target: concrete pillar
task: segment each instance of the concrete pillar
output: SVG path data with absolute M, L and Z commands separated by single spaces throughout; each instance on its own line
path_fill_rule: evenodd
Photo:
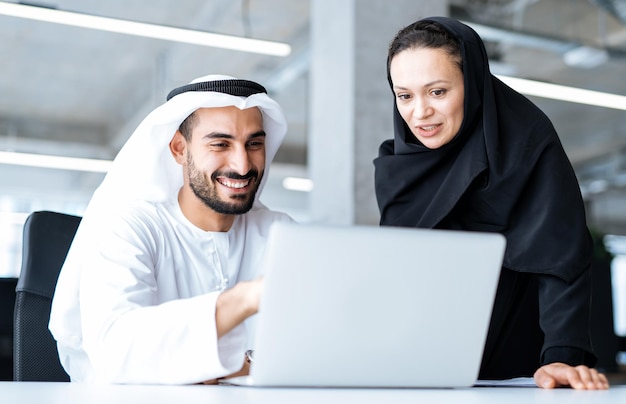
M 336 224 L 378 224 L 379 215 L 374 192 L 374 169 L 372 161 L 377 156 L 378 147 L 383 140 L 392 137 L 392 116 L 393 98 L 386 79 L 386 58 L 388 45 L 398 30 L 414 21 L 427 16 L 448 15 L 448 2 L 444 0 L 395 0 L 391 1 L 371 0 L 311 0 L 311 28 L 310 111 L 308 137 L 308 158 L 309 174 L 314 184 L 309 201 L 310 218 L 314 222 Z

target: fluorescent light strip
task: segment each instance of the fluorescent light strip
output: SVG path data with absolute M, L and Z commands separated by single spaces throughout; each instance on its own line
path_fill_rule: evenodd
M 0 151 L 0 164 L 6 164 L 46 168 L 106 173 L 112 165 L 112 161 L 95 159 L 67 157 L 35 154 Z
M 498 75 L 497 77 L 512 88 L 524 94 L 534 96 L 583 104 L 622 110 L 626 110 L 626 96 L 595 91 L 541 82 L 511 77 Z
M 313 181 L 307 178 L 293 177 L 285 177 L 282 182 L 283 188 L 294 191 L 307 192 L 311 192 L 313 188 Z
M 0 2 L 0 14 L 21 18 L 30 19 L 91 29 L 185 43 L 206 46 L 215 47 L 276 56 L 288 56 L 291 52 L 291 48 L 288 44 L 277 42 L 246 38 L 164 26 L 82 14 L 32 6 Z
M 55 156 L 13 152 L 0 151 L 0 164 L 18 165 L 23 166 L 58 169 L 81 171 L 88 172 L 97 172 L 106 173 L 111 168 L 113 161 L 105 160 Z M 310 179 L 298 177 L 285 177 L 282 182 L 283 187 L 288 190 L 304 192 L 310 192 L 313 188 L 313 183 Z

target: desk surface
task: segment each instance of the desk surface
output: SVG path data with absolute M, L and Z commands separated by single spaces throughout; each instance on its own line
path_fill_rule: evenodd
M 20 404 L 79 404 L 128 404 L 132 403 L 169 404 L 204 403 L 219 404 L 223 403 L 252 404 L 329 404 L 353 402 L 363 404 L 398 403 L 420 403 L 507 404 L 549 403 L 554 404 L 613 404 L 626 402 L 626 385 L 614 386 L 605 391 L 577 391 L 568 389 L 545 390 L 532 387 L 519 388 L 505 387 L 483 387 L 460 389 L 288 389 L 193 385 L 189 386 L 104 385 L 90 385 L 71 383 L 31 382 L 0 382 L 0 395 L 3 403 Z

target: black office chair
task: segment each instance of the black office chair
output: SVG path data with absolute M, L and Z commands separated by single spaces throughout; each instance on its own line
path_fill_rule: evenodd
M 56 343 L 48 329 L 52 299 L 58 276 L 81 219 L 81 217 L 48 211 L 39 211 L 31 214 L 24 224 L 22 265 L 17 285 L 14 318 L 14 381 L 69 381 L 69 377 L 60 364 Z
M 13 335 L 14 331 L 13 320 L 15 301 L 15 291 L 17 282 L 17 278 L 8 278 L 0 277 L 0 381 L 7 381 L 13 380 Z

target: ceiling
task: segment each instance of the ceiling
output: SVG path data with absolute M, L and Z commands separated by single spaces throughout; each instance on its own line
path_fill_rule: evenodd
M 143 117 L 162 102 L 170 89 L 207 73 L 224 73 L 261 82 L 284 108 L 289 122 L 289 135 L 276 160 L 279 172 L 306 176 L 306 158 L 309 34 L 309 1 L 275 0 L 187 0 L 183 1 L 157 0 L 42 0 L 42 6 L 80 13 L 284 42 L 293 47 L 289 57 L 269 56 L 223 49 L 203 47 L 73 27 L 0 15 L 0 150 L 107 159 L 112 158 Z M 542 81 L 626 95 L 626 1 L 556 0 L 450 0 L 450 15 L 474 24 L 487 42 L 494 72 Z M 626 111 L 531 97 L 553 121 L 579 177 L 592 224 L 603 231 L 626 234 L 626 147 Z M 102 174 L 62 170 L 47 170 L 0 163 L 0 211 L 31 211 L 41 208 L 79 211 L 102 178 Z M 292 193 L 289 198 L 293 210 L 303 209 L 307 199 L 301 193 Z M 274 203 L 287 203 L 281 193 Z

